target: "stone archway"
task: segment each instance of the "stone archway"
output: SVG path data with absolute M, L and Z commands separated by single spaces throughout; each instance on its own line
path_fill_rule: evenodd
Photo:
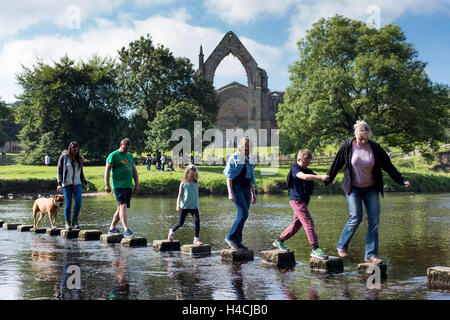
M 268 79 L 266 71 L 259 67 L 257 63 L 236 35 L 232 31 L 228 31 L 224 36 L 217 46 L 206 60 L 204 61 L 203 49 L 200 45 L 199 63 L 199 67 L 195 75 L 213 83 L 215 73 L 218 66 L 227 55 L 232 54 L 240 61 L 245 70 L 247 77 L 247 87 L 241 84 L 234 82 L 216 90 L 218 100 L 220 108 L 227 108 L 233 104 L 236 115 L 229 114 L 234 110 L 219 110 L 219 118 L 216 123 L 220 129 L 233 128 L 237 126 L 245 130 L 250 128 L 259 129 L 270 129 L 277 128 L 275 117 L 278 104 L 282 102 L 282 94 L 273 96 L 268 87 Z M 247 120 L 243 119 L 243 113 L 247 113 Z M 244 94 L 248 95 L 246 101 L 243 96 Z M 236 112 L 236 107 L 241 109 Z

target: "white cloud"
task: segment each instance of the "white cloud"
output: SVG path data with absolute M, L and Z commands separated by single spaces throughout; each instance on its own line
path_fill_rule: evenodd
M 380 20 L 381 26 L 391 23 L 403 14 L 409 12 L 416 14 L 428 14 L 445 10 L 449 11 L 448 5 L 450 0 L 404 0 L 400 1 L 384 0 L 332 0 L 306 1 L 296 0 L 295 8 L 290 17 L 289 37 L 286 43 L 286 49 L 294 51 L 297 47 L 296 42 L 306 35 L 306 30 L 311 28 L 312 24 L 323 17 L 330 17 L 339 14 L 349 18 L 356 19 L 367 22 L 372 14 L 367 12 L 368 6 L 377 6 L 380 10 Z
M 199 27 L 191 25 L 186 22 L 190 17 L 186 10 L 182 9 L 172 12 L 169 17 L 157 15 L 145 20 L 134 20 L 130 23 L 119 25 L 113 23 L 109 20 L 101 18 L 96 19 L 96 25 L 83 32 L 78 36 L 67 37 L 63 36 L 37 36 L 32 39 L 11 41 L 5 44 L 0 52 L 0 97 L 4 100 L 10 102 L 14 101 L 14 94 L 18 94 L 22 91 L 15 83 L 15 74 L 22 71 L 22 65 L 29 67 L 36 63 L 36 59 L 39 58 L 46 63 L 58 60 L 66 54 L 72 59 L 77 60 L 81 59 L 86 60 L 96 54 L 102 57 L 108 56 L 113 58 L 117 56 L 117 51 L 122 47 L 144 35 L 150 34 L 155 44 L 161 44 L 170 49 L 175 55 L 189 58 L 193 64 L 194 68 L 198 68 L 199 45 L 203 45 L 205 60 L 224 36 L 225 32 L 212 28 Z M 240 39 L 261 67 L 269 73 L 275 73 L 282 68 L 279 66 L 282 49 L 260 44 L 242 35 Z M 243 68 L 234 68 L 225 68 L 226 72 L 218 72 L 217 76 L 231 81 L 242 76 Z
M 205 0 L 204 5 L 209 12 L 218 16 L 221 20 L 230 24 L 245 24 L 251 22 L 253 22 L 262 15 L 270 17 L 276 16 L 280 16 L 286 13 L 290 5 L 296 1 L 294 0 L 276 0 L 278 1 L 269 0 Z

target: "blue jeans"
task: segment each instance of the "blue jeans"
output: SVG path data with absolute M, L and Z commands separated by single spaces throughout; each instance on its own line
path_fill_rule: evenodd
M 79 185 L 75 185 L 75 192 L 73 192 L 73 185 L 68 185 L 64 187 L 63 188 L 63 192 L 65 203 L 65 220 L 68 221 L 72 221 L 71 218 L 72 196 L 75 200 L 73 219 L 75 220 L 77 219 L 81 208 L 82 196 L 82 188 L 81 184 L 77 184 Z
M 151 170 L 151 164 L 153 164 L 149 161 L 147 164 L 147 170 Z
M 242 232 L 246 221 L 248 217 L 252 196 L 251 195 L 251 188 L 249 185 L 248 187 L 232 184 L 232 190 L 234 198 L 234 202 L 237 208 L 237 216 L 227 236 L 227 240 L 231 240 L 237 244 L 242 244 Z
M 337 245 L 337 248 L 347 251 L 350 242 L 357 228 L 361 222 L 363 217 L 363 213 L 362 202 L 364 202 L 366 209 L 368 220 L 368 228 L 366 237 L 365 254 L 365 258 L 378 257 L 378 237 L 380 214 L 380 204 L 378 192 L 375 188 L 371 187 L 367 188 L 360 188 L 352 186 L 351 192 L 347 196 L 350 217 L 342 232 L 341 236 Z

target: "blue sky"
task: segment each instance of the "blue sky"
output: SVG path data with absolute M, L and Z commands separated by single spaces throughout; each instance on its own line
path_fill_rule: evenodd
M 426 70 L 432 81 L 449 84 L 450 58 L 450 0 L 405 0 L 401 1 L 385 0 L 269 0 L 79 0 L 18 0 L 12 1 L 0 0 L 0 99 L 9 102 L 15 101 L 15 95 L 21 94 L 21 88 L 16 84 L 15 75 L 22 71 L 22 65 L 29 67 L 36 63 L 37 57 L 50 64 L 65 54 L 76 60 L 80 59 L 87 60 L 94 54 L 116 58 L 117 50 L 148 32 L 156 43 L 160 43 L 171 49 L 175 56 L 183 56 L 189 58 L 197 69 L 199 48 L 202 44 L 206 59 L 227 31 L 231 30 L 237 35 L 255 59 L 259 66 L 267 71 L 270 90 L 284 90 L 289 84 L 288 68 L 298 57 L 296 42 L 302 38 L 313 23 L 321 17 L 327 17 L 338 14 L 383 26 L 389 23 L 399 24 L 406 36 L 408 42 L 414 44 L 419 53 L 419 59 L 428 63 Z M 216 71 L 214 86 L 220 87 L 234 81 L 246 84 L 245 71 L 237 59 L 230 55 L 223 60 Z

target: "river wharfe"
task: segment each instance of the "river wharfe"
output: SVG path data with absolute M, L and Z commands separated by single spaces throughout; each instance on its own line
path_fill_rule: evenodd
M 224 196 L 201 196 L 199 201 L 201 226 L 200 237 L 203 243 L 212 245 L 212 254 L 204 257 L 194 257 L 177 252 L 157 252 L 151 246 L 152 240 L 166 239 L 168 230 L 177 220 L 176 197 L 134 197 L 127 215 L 130 228 L 135 234 L 148 238 L 148 247 L 131 248 L 94 241 L 82 241 L 26 232 L 0 230 L 0 299 L 159 299 L 163 300 L 182 299 L 278 300 L 297 299 L 341 300 L 358 299 L 407 300 L 450 299 L 449 290 L 428 289 L 426 273 L 427 267 L 450 266 L 450 194 L 428 194 L 388 193 L 381 200 L 381 214 L 379 254 L 388 264 L 387 279 L 383 280 L 380 289 L 368 289 L 366 281 L 358 276 L 357 264 L 363 262 L 367 221 L 365 216 L 350 245 L 348 258 L 344 259 L 344 273 L 331 275 L 311 273 L 309 266 L 310 248 L 303 229 L 287 242 L 291 250 L 295 250 L 296 265 L 293 269 L 282 270 L 262 263 L 259 252 L 274 249 L 272 243 L 292 221 L 293 213 L 289 205 L 288 195 L 259 195 L 257 204 L 252 206 L 244 230 L 244 243 L 255 252 L 255 260 L 240 264 L 222 263 L 219 251 L 227 247 L 224 239 L 236 216 L 235 205 Z M 345 195 L 312 196 L 310 207 L 321 247 L 330 255 L 336 256 L 336 244 L 349 215 Z M 79 219 L 81 229 L 96 229 L 107 232 L 116 204 L 113 196 L 84 198 Z M 32 200 L 0 200 L 0 218 L 8 222 L 32 224 Z M 175 238 L 183 244 L 192 242 L 194 229 L 192 218 L 188 215 L 185 225 L 175 233 Z M 68 282 L 73 265 L 80 268 L 80 289 L 74 288 Z M 58 215 L 57 226 L 64 227 L 63 209 Z M 50 222 L 46 216 L 40 225 L 48 227 Z

